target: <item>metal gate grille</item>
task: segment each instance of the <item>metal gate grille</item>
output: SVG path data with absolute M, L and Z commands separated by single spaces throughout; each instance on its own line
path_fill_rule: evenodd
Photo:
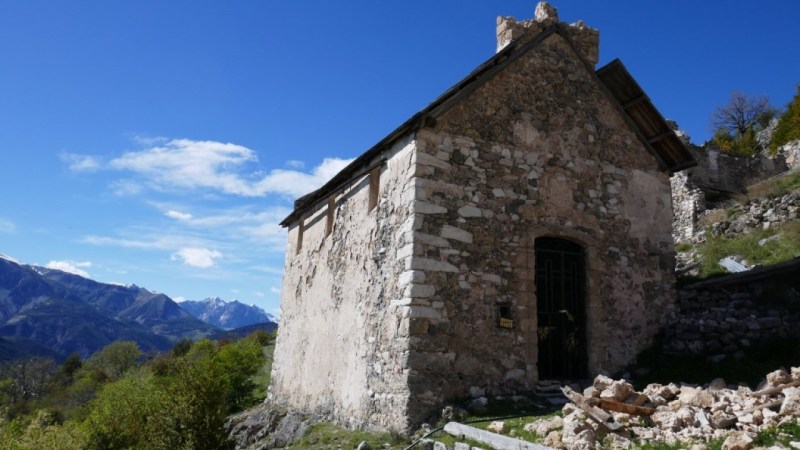
M 585 287 L 585 259 L 582 247 L 569 241 L 555 238 L 539 238 L 535 240 L 536 263 L 535 279 L 537 302 L 538 364 L 539 379 L 585 379 L 587 369 Z

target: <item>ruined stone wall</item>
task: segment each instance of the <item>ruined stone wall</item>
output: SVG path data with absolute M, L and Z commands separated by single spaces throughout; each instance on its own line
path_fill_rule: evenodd
M 705 195 L 701 189 L 690 180 L 687 171 L 682 171 L 673 174 L 670 180 L 672 193 L 672 203 L 674 215 L 673 232 L 673 238 L 676 243 L 686 242 L 690 242 L 702 231 L 702 226 L 698 224 L 699 215 L 706 210 Z
M 685 171 L 693 184 L 719 191 L 738 193 L 744 192 L 747 186 L 758 181 L 763 180 L 784 172 L 789 168 L 782 156 L 772 158 L 760 153 L 751 157 L 728 154 L 714 149 L 706 145 L 704 149 L 695 147 L 693 152 L 698 163 L 695 167 Z
M 317 211 L 303 218 L 302 247 L 298 250 L 299 223 L 294 223 L 289 232 L 281 305 L 282 311 L 276 346 L 269 397 L 274 402 L 285 404 L 296 411 L 320 414 L 345 426 L 405 431 L 408 398 L 407 375 L 407 335 L 408 319 L 393 301 L 403 297 L 403 289 L 398 283 L 398 274 L 404 269 L 397 255 L 407 243 L 406 231 L 410 212 L 404 193 L 409 190 L 414 142 L 407 139 L 397 143 L 387 154 L 387 162 L 381 171 L 379 202 L 373 210 L 368 209 L 369 177 L 362 178 L 336 197 L 335 218 L 330 235 L 326 236 L 327 203 L 323 202 Z
M 725 199 L 725 194 L 720 197 L 719 193 L 744 193 L 751 184 L 764 180 L 787 171 L 789 167 L 783 155 L 772 158 L 762 154 L 750 157 L 722 153 L 707 146 L 703 148 L 694 147 L 693 152 L 698 162 L 697 166 L 674 174 L 671 179 L 674 216 L 673 235 L 676 242 L 693 242 L 703 238 L 703 226 L 698 224 L 698 220 L 706 209 L 714 206 L 714 197 Z
M 495 395 L 530 389 L 537 378 L 537 343 L 534 239 L 543 236 L 561 237 L 583 245 L 587 254 L 587 300 L 589 367 L 592 373 L 617 370 L 650 342 L 674 302 L 670 191 L 668 178 L 622 118 L 620 110 L 606 97 L 593 73 L 584 66 L 563 38 L 554 34 L 441 116 L 435 127 L 417 132 L 416 216 L 413 252 L 408 259 L 406 276 L 414 279 L 410 318 L 409 384 L 415 403 L 409 408 L 413 418 L 420 419 L 441 402 L 466 395 L 471 388 Z M 497 326 L 496 304 L 511 305 L 515 327 L 508 330 Z

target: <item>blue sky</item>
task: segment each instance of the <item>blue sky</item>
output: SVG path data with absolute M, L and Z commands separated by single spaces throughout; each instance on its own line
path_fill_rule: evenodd
M 0 251 L 23 262 L 73 270 L 104 282 L 134 283 L 176 298 L 201 299 L 212 295 L 253 303 L 277 313 L 285 236 L 277 223 L 289 212 L 294 198 L 316 187 L 494 53 L 496 16 L 533 17 L 534 1 L 413 0 L 400 2 L 344 1 L 0 1 Z M 699 143 L 709 137 L 708 115 L 735 90 L 766 95 L 779 107 L 789 101 L 800 78 L 800 61 L 796 20 L 800 15 L 800 1 L 636 1 L 554 1 L 562 21 L 582 20 L 601 31 L 600 66 L 619 56 L 665 116 L 674 119 Z

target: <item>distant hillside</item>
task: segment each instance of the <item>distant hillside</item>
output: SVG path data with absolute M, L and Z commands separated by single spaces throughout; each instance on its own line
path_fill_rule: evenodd
M 223 334 L 217 337 L 225 337 L 235 339 L 246 337 L 257 331 L 264 331 L 268 333 L 274 332 L 277 328 L 277 323 L 273 322 L 266 322 L 262 323 L 254 324 L 242 327 L 224 331 Z
M 271 323 L 277 327 L 277 322 L 273 315 L 267 313 L 261 308 L 254 305 L 247 305 L 235 300 L 227 302 L 219 297 L 205 299 L 201 301 L 187 301 L 180 303 L 181 307 L 195 317 L 205 322 L 227 330 L 243 327 L 254 324 Z
M 21 264 L 6 258 L 0 258 L 0 336 L 12 338 L 32 349 L 30 353 L 41 353 L 39 346 L 63 356 L 76 352 L 85 357 L 115 340 L 131 340 L 137 342 L 143 351 L 169 349 L 174 341 L 183 338 L 196 339 L 217 334 L 220 330 L 191 316 L 168 297 L 133 285 L 123 286 L 101 283 L 66 272 Z M 5 359 L 16 353 L 2 350 L 10 347 L 0 342 L 0 358 Z

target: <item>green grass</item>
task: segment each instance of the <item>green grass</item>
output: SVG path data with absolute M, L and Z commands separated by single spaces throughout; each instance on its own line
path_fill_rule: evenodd
M 689 243 L 679 243 L 675 246 L 675 250 L 678 252 L 687 252 L 692 250 L 693 249 L 693 245 Z
M 725 257 L 737 255 L 743 257 L 750 265 L 773 265 L 800 256 L 800 223 L 789 223 L 782 226 L 758 231 L 729 238 L 718 236 L 707 233 L 707 242 L 698 247 L 701 259 L 700 278 L 705 278 L 716 275 L 726 273 L 725 269 L 719 265 L 719 261 Z M 777 240 L 771 241 L 762 246 L 759 241 L 776 235 L 780 236 Z
M 690 443 L 678 442 L 673 444 L 669 444 L 664 442 L 647 442 L 645 443 L 640 443 L 634 447 L 637 449 L 644 450 L 679 450 L 691 448 L 694 443 Z M 722 439 L 716 439 L 705 443 L 707 450 L 721 450 L 723 441 Z
M 524 426 L 530 423 L 536 422 L 548 419 L 556 415 L 561 415 L 560 411 L 554 413 L 532 416 L 503 420 L 507 430 L 503 435 L 512 436 L 511 431 L 514 430 L 513 437 L 531 442 L 541 442 L 545 436 L 540 436 L 535 433 L 529 432 L 524 430 Z M 486 421 L 488 422 L 473 423 L 468 425 L 477 428 L 487 430 L 492 421 Z M 468 419 L 468 421 L 475 420 L 479 420 L 482 418 L 476 417 Z
M 779 444 L 784 447 L 789 447 L 789 441 L 800 441 L 800 423 L 796 422 L 789 422 L 774 428 L 758 432 L 754 441 L 754 446 L 761 447 L 770 447 L 774 445 Z
M 754 184 L 748 187 L 747 192 L 749 198 L 762 197 L 768 198 L 782 196 L 795 190 L 800 189 L 800 171 L 795 171 L 783 176 L 776 177 Z
M 661 346 L 658 342 L 648 349 L 640 353 L 630 372 L 634 374 L 637 367 L 649 369 L 648 373 L 636 377 L 632 380 L 636 388 L 640 390 L 650 383 L 666 384 L 670 382 L 701 384 L 707 383 L 718 377 L 725 379 L 728 384 L 742 382 L 754 388 L 770 372 L 782 367 L 787 368 L 797 364 L 800 359 L 800 338 L 773 338 L 753 345 L 746 350 L 744 357 L 740 359 L 729 357 L 718 363 L 709 362 L 707 354 L 692 355 L 688 354 L 668 355 L 660 351 Z
M 411 443 L 407 439 L 386 433 L 374 433 L 362 431 L 353 431 L 347 430 L 329 423 L 319 423 L 310 427 L 306 434 L 301 438 L 290 443 L 286 448 L 293 448 L 304 449 L 308 448 L 321 449 L 355 449 L 362 442 L 366 442 L 374 449 L 387 448 L 385 445 L 392 449 L 402 449 Z
M 266 397 L 271 375 L 271 370 L 273 362 L 273 355 L 275 347 L 274 339 L 267 345 L 263 347 L 265 362 L 255 375 L 253 376 L 252 380 L 255 385 L 253 392 L 253 397 L 259 399 L 265 399 Z

